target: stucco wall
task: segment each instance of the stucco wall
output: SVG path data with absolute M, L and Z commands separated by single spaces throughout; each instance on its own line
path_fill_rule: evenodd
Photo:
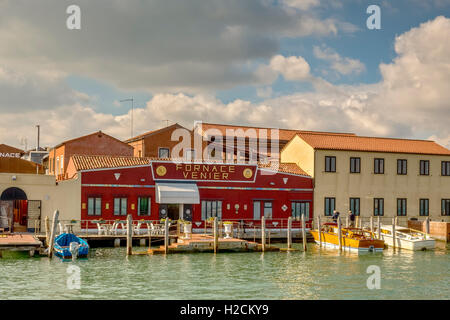
M 62 181 L 56 184 L 55 177 L 48 175 L 22 174 L 0 173 L 0 194 L 5 190 L 11 187 L 16 187 L 21 189 L 26 193 L 28 200 L 41 200 L 41 221 L 44 221 L 46 216 L 52 218 L 54 210 L 58 209 L 60 213 L 60 220 L 80 219 L 80 215 L 81 209 L 80 205 L 81 201 L 81 186 L 79 180 Z M 16 176 L 16 180 L 12 181 L 12 176 Z
M 441 161 L 449 161 L 450 157 L 446 156 L 365 152 L 315 150 L 315 171 L 314 175 L 315 185 L 314 197 L 315 209 L 315 214 L 324 215 L 324 197 L 336 197 L 336 209 L 342 213 L 349 211 L 349 197 L 359 197 L 361 216 L 366 217 L 373 215 L 373 198 L 384 198 L 384 217 L 394 217 L 397 213 L 397 198 L 407 198 L 407 217 L 399 220 L 404 220 L 414 217 L 419 217 L 419 202 L 420 198 L 429 199 L 429 205 L 430 219 L 450 221 L 450 217 L 441 215 L 441 199 L 450 199 L 450 176 L 441 176 Z M 325 172 L 325 156 L 336 156 L 336 173 Z M 350 157 L 361 157 L 361 173 L 350 173 Z M 385 174 L 374 174 L 374 158 L 385 158 Z M 408 175 L 397 175 L 397 159 L 407 159 Z M 420 160 L 430 160 L 430 176 L 420 176 L 419 166 Z

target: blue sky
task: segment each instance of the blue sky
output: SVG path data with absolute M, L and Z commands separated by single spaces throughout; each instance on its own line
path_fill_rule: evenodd
M 134 130 L 136 134 L 162 127 L 166 119 L 192 128 L 194 120 L 299 129 L 355 132 L 366 135 L 432 139 L 450 147 L 449 108 L 450 66 L 450 0 L 373 0 L 191 0 L 187 1 L 167 0 L 139 1 L 77 0 L 81 13 L 81 30 L 69 30 L 66 26 L 66 8 L 73 3 L 68 0 L 42 0 L 38 2 L 18 0 L 3 2 L 0 14 L 0 41 L 9 45 L 0 47 L 0 140 L 17 146 L 25 138 L 33 142 L 34 124 L 41 123 L 43 142 L 50 145 L 75 136 L 101 130 L 123 139 L 128 138 L 131 121 L 130 104 L 117 101 L 133 97 L 135 101 Z M 378 5 L 381 9 L 381 30 L 369 30 L 366 26 L 368 5 Z

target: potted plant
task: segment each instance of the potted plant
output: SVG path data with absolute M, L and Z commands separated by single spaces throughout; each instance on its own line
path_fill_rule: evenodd
M 226 239 L 230 239 L 233 231 L 233 222 L 229 221 L 226 221 L 223 223 L 224 227 L 224 231 L 226 236 L 224 238 Z

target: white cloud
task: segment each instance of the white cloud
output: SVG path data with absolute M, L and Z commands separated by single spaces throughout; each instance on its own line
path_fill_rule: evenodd
M 320 1 L 318 0 L 283 0 L 283 2 L 286 6 L 296 8 L 302 10 L 307 10 L 313 7 L 316 7 L 320 5 Z
M 309 64 L 301 57 L 290 57 L 276 56 L 262 69 L 268 74 L 272 71 L 272 77 L 281 74 L 288 79 L 308 79 L 316 89 L 312 92 L 299 93 L 268 99 L 260 103 L 254 103 L 238 99 L 226 104 L 213 96 L 202 94 L 191 95 L 162 93 L 154 95 L 144 108 L 135 109 L 135 134 L 160 127 L 166 118 L 191 128 L 195 120 L 214 122 L 285 127 L 314 130 L 350 131 L 366 135 L 391 136 L 417 138 L 432 138 L 450 147 L 450 127 L 447 122 L 450 117 L 450 55 L 450 18 L 438 17 L 397 37 L 395 41 L 396 58 L 389 64 L 380 65 L 382 79 L 378 84 L 369 85 L 335 86 L 322 79 L 309 76 Z M 129 138 L 130 113 L 118 116 L 100 113 L 80 102 L 76 102 L 47 110 L 30 110 L 18 113 L 11 110 L 2 113 L 0 120 L 0 136 L 2 142 L 18 145 L 22 134 L 27 136 L 29 141 L 34 141 L 34 124 L 41 123 L 43 144 L 55 144 L 64 139 L 88 133 L 100 129 L 121 139 Z M 264 81 L 271 82 L 274 78 L 267 77 Z
M 365 71 L 365 66 L 360 60 L 340 56 L 337 52 L 332 49 L 325 46 L 321 47 L 315 46 L 313 51 L 316 58 L 327 61 L 331 64 L 331 68 L 340 74 L 345 75 L 355 74 L 359 74 Z
M 81 31 L 67 30 L 65 25 L 67 1 L 55 0 L 30 1 L 26 0 L 1 1 L 0 20 L 0 43 L 9 44 L 0 46 L 0 61 L 15 71 L 33 72 L 39 70 L 54 70 L 63 75 L 74 74 L 110 84 L 124 90 L 132 89 L 154 92 L 175 92 L 202 93 L 231 88 L 240 85 L 255 84 L 259 80 L 254 78 L 254 69 L 248 67 L 249 63 L 268 59 L 279 51 L 280 41 L 283 37 L 300 37 L 312 35 L 330 36 L 341 32 L 352 32 L 352 25 L 333 18 L 294 10 L 286 11 L 282 6 L 263 0 L 215 1 L 203 0 L 177 1 L 175 6 L 171 1 L 161 0 L 150 1 L 128 0 L 126 6 L 119 0 L 76 1 L 81 9 Z

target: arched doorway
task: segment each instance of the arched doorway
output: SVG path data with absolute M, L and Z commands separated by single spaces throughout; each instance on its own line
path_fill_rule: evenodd
M 5 190 L 1 193 L 0 200 L 0 228 L 6 229 L 12 232 L 27 232 L 28 207 L 28 200 L 26 194 L 21 188 L 12 187 Z

